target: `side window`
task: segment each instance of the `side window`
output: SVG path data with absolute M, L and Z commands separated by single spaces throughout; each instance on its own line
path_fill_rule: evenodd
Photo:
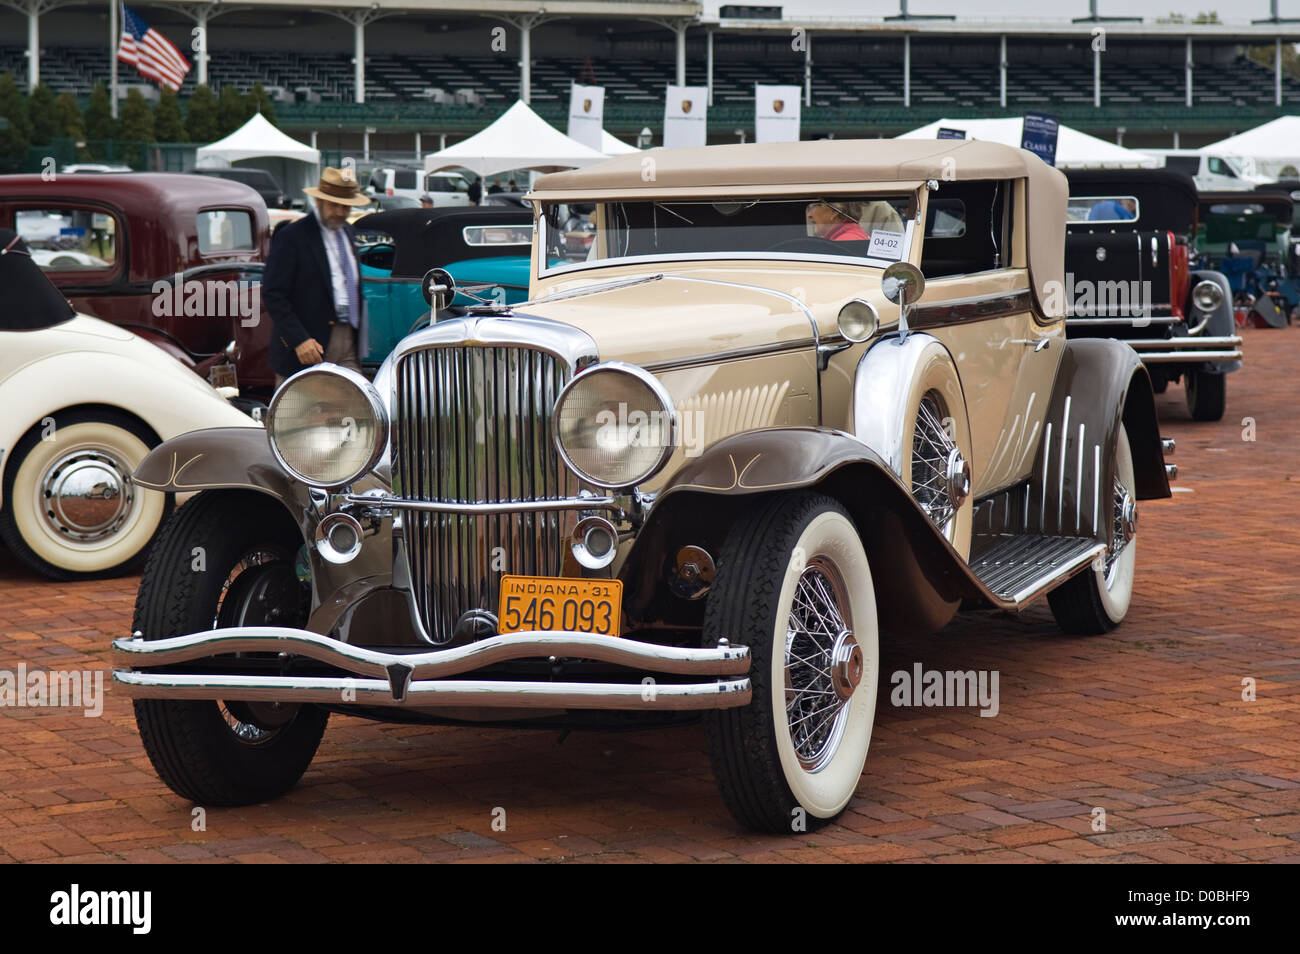
M 394 188 L 399 189 L 413 189 L 417 188 L 417 178 L 415 170 L 396 170 L 394 174 Z
M 1232 178 L 1236 178 L 1236 174 L 1232 169 L 1225 161 L 1218 157 L 1209 157 L 1207 165 L 1209 172 L 1214 174 Z
M 245 210 L 211 210 L 199 212 L 196 217 L 196 222 L 199 250 L 201 254 L 235 251 L 250 251 L 254 249 L 252 216 Z
M 38 209 L 22 209 L 15 212 L 15 229 L 31 251 L 32 259 L 45 271 L 107 271 L 116 268 L 119 253 L 118 246 L 120 233 L 117 220 L 112 214 L 86 209 L 47 207 Z
M 1170 156 L 1166 158 L 1165 164 L 1166 168 L 1191 176 L 1195 176 L 1199 171 L 1200 161 L 1199 157 L 1189 156 Z
M 964 202 L 958 198 L 944 199 L 935 198 L 930 202 L 926 226 L 926 237 L 957 238 L 965 235 L 966 225 L 966 210 Z
M 921 266 L 923 274 L 928 278 L 969 274 L 1004 267 L 1009 261 L 1004 221 L 1013 183 L 998 181 L 942 183 L 942 188 L 930 195 L 927 207 Z

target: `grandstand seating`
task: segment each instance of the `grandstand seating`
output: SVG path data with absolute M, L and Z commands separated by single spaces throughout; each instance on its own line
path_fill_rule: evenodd
M 519 78 L 515 57 L 372 53 L 367 56 L 366 97 L 369 102 L 428 102 L 427 89 L 476 90 L 487 106 L 500 106 L 517 98 Z M 212 87 L 233 84 L 244 92 L 257 81 L 331 103 L 353 102 L 353 70 L 350 54 L 222 49 L 212 52 L 208 70 Z M 636 107 L 662 103 L 664 84 L 673 81 L 673 62 L 662 59 L 594 59 L 575 57 L 535 57 L 532 67 L 532 102 L 540 107 L 567 102 L 569 84 L 591 70 L 612 106 Z M 871 70 L 855 59 L 818 57 L 813 72 L 813 105 L 834 108 L 902 107 L 903 100 L 901 61 L 873 61 Z M 936 61 L 914 50 L 910 87 L 913 104 L 993 109 L 999 104 L 998 73 L 994 63 Z M 1008 107 L 1089 106 L 1093 101 L 1091 69 L 1067 60 L 1015 63 L 1008 67 Z M 1184 74 L 1180 67 L 1107 58 L 1102 69 L 1103 106 L 1145 108 L 1185 104 Z M 1274 103 L 1274 73 L 1242 57 L 1222 64 L 1197 64 L 1194 75 L 1195 104 L 1255 107 Z M 714 102 L 720 106 L 752 103 L 754 83 L 804 84 L 802 58 L 737 57 L 715 63 Z M 102 47 L 45 47 L 41 61 L 42 78 L 54 91 L 87 95 L 95 82 L 107 79 L 107 58 Z M 25 76 L 24 47 L 0 45 L 0 68 Z M 687 82 L 702 85 L 705 79 L 702 57 L 690 58 Z M 1300 82 L 1284 77 L 1284 104 L 1300 104 Z M 196 73 L 192 71 L 180 95 L 191 94 Z M 126 83 L 135 75 L 123 64 L 119 77 Z

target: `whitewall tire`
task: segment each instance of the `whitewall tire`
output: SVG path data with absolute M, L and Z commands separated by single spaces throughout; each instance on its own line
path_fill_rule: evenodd
M 1118 432 L 1111 483 L 1112 491 L 1109 510 L 1108 549 L 1093 566 L 1049 594 L 1049 603 L 1059 627 L 1068 634 L 1096 635 L 1111 631 L 1126 617 L 1131 603 L 1135 574 L 1137 549 L 1136 516 L 1136 483 L 1132 452 L 1126 430 L 1121 423 Z
M 138 565 L 173 503 L 169 495 L 137 487 L 128 479 L 158 440 L 140 421 L 110 409 L 88 409 L 54 415 L 50 424 L 33 428 L 17 445 L 5 469 L 3 508 L 0 512 L 0 537 L 18 560 L 38 572 L 56 579 L 71 580 L 120 574 Z
M 839 815 L 856 791 L 871 741 L 880 668 L 877 614 L 869 564 L 853 521 L 835 500 L 811 492 L 765 500 L 733 528 L 723 552 L 705 614 L 705 645 L 713 645 L 721 637 L 751 647 L 753 696 L 749 706 L 710 713 L 706 720 L 714 769 L 723 797 L 734 817 L 746 827 L 773 832 L 807 831 Z

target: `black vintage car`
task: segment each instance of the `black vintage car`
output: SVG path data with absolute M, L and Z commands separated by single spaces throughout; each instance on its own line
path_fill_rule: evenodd
M 1196 231 L 1198 194 L 1191 177 L 1168 170 L 1082 170 L 1068 172 L 1070 195 L 1067 212 L 1066 275 L 1067 334 L 1072 338 L 1110 337 L 1126 341 L 1139 353 L 1157 391 L 1182 379 L 1189 413 L 1198 421 L 1220 420 L 1226 407 L 1226 374 L 1241 367 L 1241 338 L 1236 336 L 1229 281 L 1218 271 L 1191 268 L 1191 243 Z
M 355 221 L 364 292 L 370 317 L 369 351 L 362 362 L 375 368 L 413 328 L 427 318 L 430 310 L 421 290 L 421 278 L 433 267 L 445 269 L 461 290 L 451 304 L 456 309 L 486 301 L 505 306 L 527 299 L 533 228 L 532 211 L 518 208 L 453 207 L 429 209 L 405 208 L 368 214 Z

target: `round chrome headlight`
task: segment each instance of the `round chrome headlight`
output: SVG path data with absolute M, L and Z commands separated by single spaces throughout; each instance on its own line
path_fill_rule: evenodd
M 1199 282 L 1193 288 L 1191 297 L 1196 308 L 1203 311 L 1214 311 L 1223 301 L 1223 292 L 1221 286 L 1215 281 L 1207 279 Z
M 301 371 L 285 382 L 275 394 L 268 409 L 266 424 L 270 446 L 277 460 L 295 478 L 312 486 L 332 489 L 346 485 L 370 471 L 382 454 L 387 442 L 388 421 L 382 400 L 372 385 L 356 372 L 334 365 L 321 365 Z
M 665 465 L 677 442 L 676 412 L 664 387 L 651 375 L 639 367 L 618 362 L 607 362 L 581 372 L 561 391 L 555 406 L 555 440 L 559 453 L 567 465 L 584 480 L 606 489 L 627 488 L 650 478 Z

